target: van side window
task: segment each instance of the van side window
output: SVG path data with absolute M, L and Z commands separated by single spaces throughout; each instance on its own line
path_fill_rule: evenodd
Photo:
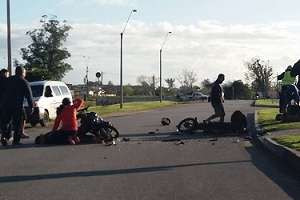
M 44 96 L 47 97 L 53 97 L 53 94 L 51 89 L 50 86 L 46 86 L 45 91 L 45 92 Z
M 60 89 L 63 95 L 70 95 L 68 88 L 64 86 L 59 86 Z
M 56 96 L 61 96 L 61 93 L 58 87 L 59 86 L 52 86 L 52 88 Z

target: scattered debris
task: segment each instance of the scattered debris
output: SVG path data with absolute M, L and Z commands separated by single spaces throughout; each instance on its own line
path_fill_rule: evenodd
M 130 140 L 130 138 L 123 138 L 122 141 L 125 142 L 129 142 Z
M 159 129 L 156 129 L 156 132 L 159 132 Z
M 104 157 L 105 161 L 107 158 L 108 157 Z
M 215 145 L 214 141 L 212 144 L 211 142 L 211 145 Z
M 212 139 L 208 140 L 212 142 L 218 141 L 218 138 L 214 138 Z
M 182 141 L 178 141 L 180 142 L 177 142 L 174 144 L 178 145 L 182 145 L 186 144 Z
M 169 118 L 165 117 L 164 116 L 161 120 L 161 125 L 164 126 L 169 126 L 171 124 L 171 120 Z
M 173 142 L 180 141 L 182 140 L 175 138 L 171 138 L 173 139 L 163 139 L 162 142 Z

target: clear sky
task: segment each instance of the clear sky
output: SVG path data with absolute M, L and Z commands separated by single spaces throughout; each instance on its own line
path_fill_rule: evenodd
M 199 82 L 205 78 L 214 79 L 218 72 L 224 72 L 230 80 L 237 79 L 244 79 L 244 62 L 255 56 L 268 60 L 274 67 L 276 73 L 284 69 L 286 65 L 296 62 L 300 57 L 300 11 L 300 1 L 293 0 L 184 0 L 66 0 L 11 0 L 11 15 L 13 27 L 13 57 L 19 59 L 19 49 L 29 44 L 28 37 L 24 34 L 28 30 L 38 27 L 39 18 L 44 14 L 56 15 L 61 19 L 66 19 L 73 27 L 66 45 L 73 55 L 69 61 L 75 70 L 67 74 L 65 81 L 72 83 L 81 83 L 84 75 L 84 65 L 90 65 L 90 78 L 95 80 L 94 73 L 98 71 L 104 71 L 104 82 L 111 80 L 118 85 L 119 77 L 119 34 L 126 19 L 131 9 L 138 9 L 138 13 L 132 18 L 124 39 L 124 82 L 134 84 L 138 75 L 158 75 L 158 55 L 160 44 L 166 32 L 173 31 L 173 35 L 168 42 L 163 55 L 164 77 L 178 77 L 182 69 L 191 69 L 198 73 Z M 6 0 L 1 0 L 0 5 L 0 66 L 4 66 L 6 62 Z M 82 58 L 87 55 L 91 56 L 89 60 Z

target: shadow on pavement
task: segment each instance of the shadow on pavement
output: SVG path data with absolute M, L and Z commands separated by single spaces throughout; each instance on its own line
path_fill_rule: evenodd
M 254 141 L 252 141 L 253 146 L 249 147 L 244 147 L 251 157 L 251 161 L 255 167 L 263 173 L 268 177 L 276 184 L 285 191 L 288 195 L 294 199 L 298 199 L 300 196 L 300 175 L 297 175 L 297 173 L 284 163 L 277 158 L 272 154 L 270 153 L 259 144 Z M 248 129 L 253 137 L 256 133 L 254 120 L 254 113 L 247 116 L 249 125 Z
M 43 180 L 60 179 L 67 178 L 86 177 L 107 176 L 127 174 L 146 173 L 172 170 L 178 168 L 195 167 L 199 166 L 220 165 L 227 165 L 234 164 L 249 163 L 252 161 L 250 160 L 240 160 L 238 161 L 227 161 L 213 162 L 199 163 L 195 163 L 176 165 L 158 166 L 148 167 L 134 168 L 126 169 L 104 170 L 95 171 L 73 172 L 62 173 L 46 174 L 30 175 L 10 176 L 0 177 L 0 183 L 22 182 Z
M 284 163 L 279 160 L 273 155 L 266 150 L 261 147 L 257 145 L 250 147 L 246 147 L 246 151 L 250 154 L 252 162 L 256 168 L 266 175 L 268 177 L 281 188 L 291 197 L 294 199 L 298 199 L 300 196 L 300 177 L 295 170 L 293 170 L 288 166 Z

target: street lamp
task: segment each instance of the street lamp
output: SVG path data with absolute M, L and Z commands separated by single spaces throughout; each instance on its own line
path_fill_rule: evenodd
M 10 0 L 7 0 L 7 46 L 8 62 L 8 67 L 9 75 L 12 75 L 12 68 L 11 51 L 11 28 L 10 11 Z
M 161 46 L 160 51 L 160 102 L 162 102 L 162 92 L 163 94 L 162 87 L 162 52 L 163 48 L 165 45 L 170 35 L 171 33 L 172 35 L 172 32 L 168 32 L 166 35 L 164 40 Z
M 120 55 L 120 106 L 121 110 L 123 107 L 123 101 L 124 99 L 123 94 L 124 96 L 123 91 L 123 36 L 126 30 L 126 28 L 133 13 L 135 13 L 138 11 L 135 9 L 133 9 L 130 13 L 127 20 L 122 32 L 120 34 L 121 38 Z
M 83 56 L 84 59 L 86 59 L 86 74 L 85 78 L 86 86 L 86 96 L 85 100 L 87 101 L 88 100 L 89 92 L 89 84 L 88 86 L 89 78 L 88 76 L 89 72 L 89 68 L 88 64 L 89 66 L 89 61 L 90 57 L 88 56 Z

